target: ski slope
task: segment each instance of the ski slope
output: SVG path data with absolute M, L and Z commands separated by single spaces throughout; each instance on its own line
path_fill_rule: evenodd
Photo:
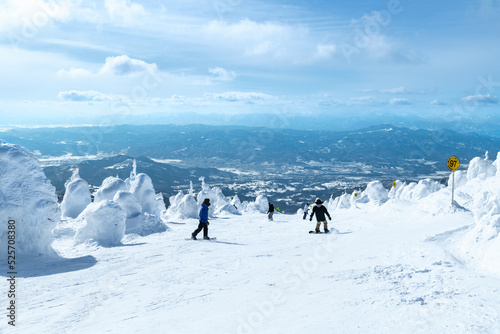
M 330 234 L 309 234 L 316 224 L 302 219 L 302 211 L 292 214 L 275 213 L 273 222 L 266 219 L 267 198 L 260 194 L 254 202 L 242 202 L 236 197 L 229 201 L 219 188 L 212 189 L 202 178 L 201 190 L 195 195 L 194 185 L 188 193 L 171 196 L 168 210 L 155 193 L 151 178 L 133 169 L 129 179 L 107 178 L 94 196 L 103 200 L 89 203 L 85 184 L 76 171 L 69 182 L 65 206 L 57 203 L 54 191 L 31 153 L 16 145 L 0 144 L 0 171 L 5 180 L 0 183 L 0 216 L 16 218 L 16 327 L 9 325 L 7 316 L 0 324 L 0 333 L 373 333 L 500 333 L 500 265 L 500 159 L 473 158 L 466 171 L 456 172 L 455 206 L 451 206 L 451 188 L 430 180 L 407 184 L 399 181 L 389 191 L 374 179 L 359 196 L 353 193 L 330 199 L 325 203 L 333 219 L 329 224 Z M 207 197 L 211 199 L 209 235 L 218 239 L 211 241 L 188 239 L 198 224 L 196 217 L 198 205 Z M 2 267 L 2 291 L 9 291 L 8 270 L 5 261 Z M 0 240 L 7 240 L 7 224 L 0 224 Z M 5 314 L 10 297 L 5 293 L 1 299 Z M 1 247 L 0 256 L 5 259 L 7 247 Z
M 167 232 L 141 237 L 126 237 L 123 246 L 106 248 L 83 245 L 68 247 L 66 238 L 57 238 L 53 247 L 66 258 L 77 258 L 68 267 L 66 263 L 24 263 L 29 274 L 19 281 L 19 321 L 15 331 L 2 325 L 2 332 L 11 333 L 353 333 L 500 333 L 499 279 L 472 271 L 451 253 L 450 245 L 464 234 L 474 221 L 470 213 L 462 212 L 434 215 L 399 202 L 385 207 L 353 209 L 333 213 L 333 233 L 325 235 L 311 235 L 307 233 L 314 224 L 298 215 L 277 215 L 271 223 L 264 214 L 224 217 L 211 220 L 209 235 L 218 237 L 216 241 L 185 240 L 196 227 L 196 219 L 189 219 L 172 225 Z

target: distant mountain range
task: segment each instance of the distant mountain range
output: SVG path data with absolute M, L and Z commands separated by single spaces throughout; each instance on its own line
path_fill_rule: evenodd
M 457 156 L 464 165 L 474 157 L 483 156 L 487 150 L 493 160 L 500 149 L 500 139 L 469 134 L 461 134 L 448 130 L 416 130 L 388 125 L 381 125 L 360 130 L 343 132 L 298 130 L 233 126 L 180 125 L 122 125 L 109 127 L 18 128 L 0 132 L 0 139 L 24 146 L 41 157 L 82 156 L 83 161 L 77 162 L 81 176 L 94 186 L 99 186 L 105 177 L 117 175 L 124 179 L 130 174 L 133 158 L 137 159 L 139 172 L 145 172 L 152 178 L 157 190 L 170 194 L 189 186 L 189 181 L 196 181 L 203 175 L 213 184 L 226 185 L 229 192 L 252 196 L 259 190 L 288 202 L 298 203 L 304 198 L 319 196 L 325 197 L 342 189 L 359 186 L 371 180 L 416 179 L 427 176 L 438 178 L 447 173 L 446 161 L 449 156 Z M 46 173 L 58 190 L 62 190 L 65 182 L 71 175 L 70 168 L 76 162 L 62 159 L 59 163 L 44 167 Z M 86 160 L 84 156 L 101 154 L 101 159 Z M 161 159 L 168 159 L 166 164 Z
M 0 132 L 0 138 L 8 142 L 19 144 L 33 151 L 38 150 L 43 156 L 57 156 L 67 154 L 79 155 L 103 153 L 108 154 L 125 154 L 131 156 L 146 156 L 160 159 L 203 160 L 219 159 L 249 163 L 273 162 L 278 163 L 290 163 L 309 160 L 322 161 L 348 161 L 389 163 L 409 159 L 423 159 L 433 161 L 441 161 L 449 155 L 462 156 L 466 161 L 474 156 L 481 155 L 487 150 L 496 153 L 500 147 L 500 139 L 469 134 L 461 134 L 448 130 L 414 130 L 386 125 L 381 125 L 356 131 L 337 132 L 225 126 L 188 125 L 184 126 L 170 125 L 122 125 L 112 127 L 18 128 Z

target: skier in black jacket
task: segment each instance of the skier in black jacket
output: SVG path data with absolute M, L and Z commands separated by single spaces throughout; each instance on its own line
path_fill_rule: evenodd
M 316 215 L 317 222 L 315 231 L 316 233 L 320 233 L 320 226 L 322 221 L 324 225 L 324 232 L 327 233 L 329 232 L 325 215 L 331 220 L 331 218 L 325 206 L 322 205 L 323 202 L 318 198 L 315 202 L 316 205 L 314 206 L 310 217 L 310 221 L 311 221 L 315 213 Z
M 274 209 L 274 205 L 269 202 L 268 201 L 269 206 L 268 213 L 267 211 L 268 217 L 268 219 L 271 221 L 273 221 Z

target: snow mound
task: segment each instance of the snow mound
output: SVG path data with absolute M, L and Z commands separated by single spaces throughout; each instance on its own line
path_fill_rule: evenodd
M 111 208 L 119 208 L 125 213 L 125 234 L 134 233 L 144 236 L 153 233 L 157 233 L 167 231 L 167 227 L 160 217 L 166 212 L 162 194 L 156 194 L 150 177 L 144 173 L 136 174 L 137 165 L 134 159 L 134 166 L 129 178 L 124 181 L 117 177 L 109 177 L 104 180 L 100 188 L 96 191 L 94 203 L 98 204 L 104 201 L 108 203 L 108 209 L 98 209 L 105 214 L 101 218 L 106 220 L 106 212 L 111 210 Z M 104 227 L 94 228 L 93 225 L 98 225 L 97 221 L 91 222 L 87 222 L 87 228 L 79 233 L 77 242 L 81 242 L 88 239 L 98 240 L 99 244 L 113 245 L 118 243 L 119 236 L 113 237 L 108 237 L 113 233 Z M 86 215 L 79 215 L 80 219 L 87 220 L 87 215 L 95 210 L 95 206 L 91 206 Z M 104 232 L 106 234 L 101 238 L 95 233 Z M 99 217 L 99 215 L 90 214 L 92 216 Z
M 201 176 L 201 191 L 197 193 L 196 198 L 194 195 L 194 191 L 192 183 L 188 194 L 184 194 L 181 190 L 176 195 L 169 198 L 169 202 L 170 204 L 164 215 L 163 215 L 167 221 L 172 221 L 192 218 L 193 219 L 198 219 L 201 205 L 205 198 L 209 198 L 211 203 L 209 210 L 209 218 L 214 218 L 216 215 L 221 214 L 240 215 L 240 207 L 236 207 L 232 203 L 238 203 L 243 208 L 245 203 L 241 203 L 238 197 L 236 196 L 230 201 L 223 193 L 219 187 L 212 188 L 206 184 L 204 178 Z M 266 203 L 266 212 L 267 210 L 267 201 Z
M 205 179 L 204 177 L 200 177 L 200 181 L 202 182 L 201 186 L 201 190 L 197 195 L 196 200 L 197 198 L 197 203 L 201 203 L 203 202 L 205 198 L 209 198 L 213 206 L 215 203 L 215 199 L 216 195 L 214 190 L 213 190 L 205 183 Z
M 473 212 L 475 221 L 475 225 L 463 238 L 457 246 L 462 257 L 471 265 L 479 270 L 492 273 L 500 277 L 500 269 L 498 265 L 498 260 L 500 257 L 500 239 L 499 235 L 500 229 L 500 188 L 493 190 L 488 190 L 474 198 L 474 207 Z M 500 182 L 495 185 L 500 187 Z
M 88 183 L 84 180 L 80 178 L 78 168 L 75 168 L 71 177 L 65 184 L 65 192 L 64 197 L 61 204 L 61 212 L 63 217 L 76 218 L 91 202 L 91 196 Z
M 388 201 L 389 198 L 387 188 L 386 190 L 380 181 L 373 181 L 368 184 L 366 188 L 361 195 L 359 202 L 363 203 L 364 202 L 370 202 L 375 204 L 380 205 Z
M 231 198 L 230 204 L 234 205 L 239 211 L 240 207 L 241 209 L 242 203 L 240 199 L 236 193 L 232 199 Z
M 223 205 L 216 208 L 215 213 L 217 215 L 223 213 L 227 213 L 235 215 L 239 215 L 240 214 L 238 210 L 237 210 L 235 206 L 229 203 L 227 203 Z
M 348 209 L 352 207 L 356 207 L 356 202 L 357 198 L 354 193 L 351 194 L 345 193 L 340 196 L 334 199 L 332 197 L 325 205 L 329 211 L 333 211 L 343 209 Z
M 496 177 L 499 178 L 500 178 L 500 152 L 497 153 L 497 157 L 496 159 L 493 163 L 493 166 L 495 166 L 497 172 L 496 173 Z
M 455 176 L 454 174 L 455 182 L 454 180 L 455 188 L 463 187 L 462 186 L 466 185 L 468 180 L 467 177 L 467 172 L 465 171 L 459 170 L 455 172 L 454 171 Z M 450 188 L 452 184 L 452 175 L 453 173 L 450 173 L 450 175 L 448 179 L 448 184 Z
M 119 190 L 115 195 L 112 200 L 117 203 L 121 208 L 125 210 L 127 219 L 134 218 L 138 216 L 142 213 L 142 208 L 138 201 L 133 195 L 133 194 L 127 191 Z
M 425 198 L 431 194 L 445 188 L 445 186 L 436 181 L 432 181 L 431 179 L 425 179 L 418 182 L 419 183 L 412 182 L 408 184 L 404 183 L 397 182 L 397 186 L 392 188 L 389 193 L 389 197 L 395 199 L 411 201 L 416 201 Z
M 140 217 L 142 217 L 140 224 L 135 230 L 127 226 L 127 233 L 135 233 L 143 236 L 155 233 L 165 232 L 168 228 L 164 222 L 158 216 L 151 214 L 147 213 L 143 213 Z
M 99 202 L 103 200 L 112 200 L 116 193 L 121 190 L 124 191 L 128 191 L 128 188 L 125 182 L 121 179 L 117 177 L 109 177 L 103 180 L 101 187 L 95 192 L 94 197 L 95 197 L 94 202 Z
M 486 179 L 496 175 L 496 162 L 494 165 L 488 158 L 488 153 L 486 153 L 485 158 L 476 157 L 470 161 L 468 170 L 467 171 L 467 179 L 470 180 L 478 178 L 479 179 Z
M 265 213 L 268 211 L 269 207 L 269 202 L 267 197 L 263 195 L 258 195 L 255 201 L 256 202 L 251 202 L 246 206 L 245 211 L 250 212 L 256 212 Z
M 220 187 L 216 187 L 212 188 L 206 183 L 204 177 L 201 177 L 202 185 L 201 184 L 202 189 L 197 195 L 197 201 L 198 205 L 201 205 L 205 198 L 209 198 L 211 203 L 211 207 L 209 207 L 214 209 L 209 211 L 209 217 L 211 217 L 217 212 L 229 212 L 235 214 L 239 214 L 239 211 L 233 207 L 229 208 L 228 204 L 231 204 L 231 202 L 223 193 Z M 239 200 L 236 196 L 238 203 Z
M 429 179 L 419 180 L 418 183 L 413 182 L 409 184 L 400 181 L 396 181 L 396 186 L 392 188 L 388 191 L 380 181 L 373 181 L 369 183 L 364 191 L 360 195 L 356 196 L 359 193 L 355 192 L 351 193 L 352 194 L 345 193 L 335 198 L 331 198 L 326 204 L 327 208 L 331 211 L 354 208 L 358 208 L 357 204 L 365 204 L 369 203 L 378 206 L 382 206 L 391 199 L 406 201 L 415 202 L 428 197 L 428 196 L 445 188 L 445 186 L 436 181 L 433 181 Z
M 123 191 L 118 191 L 115 195 L 113 199 L 126 213 L 126 228 L 125 233 L 127 234 L 134 233 L 143 236 L 155 233 L 165 232 L 168 228 L 158 216 L 142 212 L 142 207 L 132 193 Z
M 167 220 L 179 220 L 191 218 L 198 219 L 198 205 L 196 200 L 192 194 L 188 194 L 184 195 L 183 191 L 179 191 L 177 195 L 169 197 L 170 204 L 166 212 Z
M 500 277 L 500 268 L 497 263 L 500 255 L 500 180 L 497 167 L 500 163 L 500 154 L 498 154 L 496 161 L 492 162 L 488 159 L 487 154 L 485 159 L 479 158 L 474 158 L 469 165 L 467 172 L 467 177 L 468 181 L 466 185 L 461 187 L 461 191 L 466 193 L 468 199 L 472 199 L 472 205 L 470 208 L 474 216 L 475 224 L 457 245 L 460 256 L 470 265 L 482 271 L 492 273 Z
M 86 222 L 77 232 L 75 236 L 75 243 L 95 242 L 99 245 L 108 247 L 120 245 L 121 241 L 125 234 L 126 226 L 126 218 L 127 214 L 125 210 L 120 207 L 117 203 L 108 200 L 104 200 L 97 203 L 95 202 L 88 205 L 86 209 L 82 212 L 78 218 Z
M 55 189 L 48 180 L 40 167 L 37 159 L 26 149 L 16 145 L 0 143 L 0 216 L 2 220 L 0 227 L 0 237 L 2 244 L 0 251 L 2 259 L 6 259 L 8 232 L 8 220 L 12 218 L 15 222 L 16 248 L 16 254 L 24 254 L 28 256 L 41 255 L 57 255 L 51 246 L 53 239 L 52 231 L 60 219 L 61 213 L 57 201 Z
M 163 193 L 162 194 L 161 192 L 156 194 L 157 207 L 161 215 L 162 214 L 166 211 L 166 208 L 164 200 Z
M 331 198 L 327 201 L 325 205 L 329 210 L 333 211 L 337 210 L 354 208 L 358 208 L 357 204 L 363 204 L 370 203 L 376 206 L 384 205 L 389 199 L 389 192 L 384 187 L 380 181 L 371 181 L 367 186 L 365 190 L 359 195 L 357 191 L 350 194 L 345 193 L 335 199 Z
M 216 187 L 212 190 L 214 191 L 214 196 L 211 200 L 213 201 L 213 204 L 217 211 L 218 209 L 222 207 L 228 205 L 226 204 L 230 204 L 230 202 L 223 193 L 220 187 Z
M 147 175 L 143 173 L 139 173 L 134 177 L 130 179 L 130 191 L 135 197 L 138 201 L 142 208 L 142 213 L 149 213 L 160 217 L 160 209 L 159 211 L 155 190 L 151 178 Z

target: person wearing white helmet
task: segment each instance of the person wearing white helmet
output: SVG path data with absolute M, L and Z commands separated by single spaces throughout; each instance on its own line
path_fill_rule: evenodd
M 306 204 L 303 209 L 304 211 L 303 219 L 305 220 L 308 214 L 309 209 L 309 205 L 311 204 L 307 203 Z

